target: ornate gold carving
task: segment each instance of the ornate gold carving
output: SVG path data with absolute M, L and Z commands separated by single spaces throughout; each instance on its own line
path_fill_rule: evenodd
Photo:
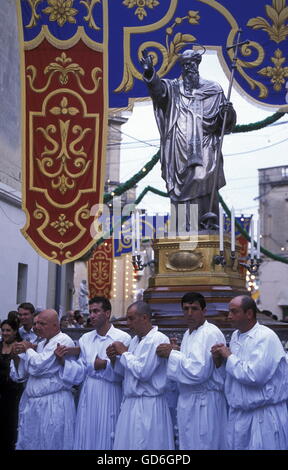
M 67 56 L 65 52 L 62 52 L 60 56 L 55 58 L 55 62 L 50 63 L 49 65 L 45 67 L 44 72 L 45 75 L 49 74 L 48 79 L 45 85 L 41 88 L 37 88 L 34 86 L 37 74 L 37 70 L 35 66 L 31 65 L 26 68 L 28 73 L 27 77 L 30 87 L 34 92 L 41 93 L 45 92 L 48 88 L 51 82 L 52 78 L 55 73 L 59 73 L 59 81 L 62 86 L 67 85 L 69 79 L 68 74 L 73 74 L 76 79 L 80 89 L 87 94 L 92 94 L 96 92 L 99 86 L 99 83 L 102 78 L 96 76 L 103 71 L 98 67 L 93 68 L 91 72 L 91 78 L 94 85 L 93 89 L 86 89 L 82 84 L 80 76 L 85 76 L 85 70 L 76 63 L 72 63 L 72 59 Z
M 190 34 L 183 34 L 179 32 L 175 34 L 173 38 L 171 39 L 175 27 L 186 20 L 191 24 L 199 24 L 200 15 L 198 15 L 198 11 L 189 10 L 187 15 L 181 18 L 180 17 L 176 17 L 171 25 L 166 28 L 166 47 L 162 44 L 157 42 L 149 41 L 142 43 L 138 50 L 138 59 L 141 59 L 143 50 L 153 47 L 159 51 L 162 57 L 162 63 L 157 73 L 161 77 L 168 73 L 177 61 L 180 50 L 186 45 L 196 41 L 196 37 Z M 142 75 L 134 66 L 125 49 L 124 70 L 122 81 L 118 88 L 114 90 L 117 92 L 128 91 L 133 88 L 134 78 L 142 79 Z M 156 65 L 158 61 L 157 54 L 153 51 L 149 51 L 149 53 L 153 58 L 154 65 Z
M 37 15 L 36 9 L 38 5 L 42 0 L 28 0 L 28 2 L 31 8 L 32 14 L 31 13 L 31 18 L 29 24 L 24 27 L 29 28 L 31 28 L 37 25 L 37 21 L 40 19 L 40 15 L 38 13 Z
M 101 0 L 83 0 L 79 2 L 83 4 L 84 4 L 87 9 L 87 15 L 83 17 L 84 20 L 88 22 L 89 22 L 88 25 L 89 27 L 96 30 L 100 30 L 101 28 L 97 26 L 94 20 L 93 15 L 93 9 L 96 4 L 101 2 Z
M 129 8 L 133 8 L 133 7 L 137 6 L 136 10 L 134 14 L 137 16 L 139 20 L 143 20 L 144 17 L 147 16 L 147 11 L 146 13 L 145 7 L 152 9 L 160 4 L 158 0 L 123 0 L 123 4 Z
M 72 8 L 74 0 L 48 0 L 48 4 L 51 5 L 41 11 L 49 16 L 49 21 L 54 22 L 52 21 L 56 21 L 61 28 L 66 22 L 72 23 L 76 23 L 76 19 L 73 17 L 78 13 L 78 9 Z
M 74 224 L 68 220 L 66 220 L 66 215 L 64 214 L 60 214 L 58 218 L 59 219 L 49 224 L 53 227 L 63 236 L 67 231 L 70 227 L 74 226 Z
M 193 252 L 193 251 L 184 250 L 170 253 L 166 253 L 168 259 L 165 265 L 167 269 L 178 271 L 192 271 L 203 267 L 203 263 L 201 262 L 202 254 Z
M 61 149 L 58 142 L 50 136 L 51 133 L 56 134 L 56 127 L 50 123 L 46 128 L 38 127 L 36 131 L 41 131 L 43 135 L 50 144 L 52 144 L 52 148 L 45 147 L 41 155 L 42 159 L 38 158 L 36 160 L 41 173 L 52 179 L 51 185 L 54 190 L 58 188 L 61 194 L 65 194 L 67 190 L 75 187 L 75 179 L 85 174 L 92 161 L 86 161 L 87 155 L 84 151 L 83 145 L 79 150 L 75 150 L 75 145 L 79 143 L 84 137 L 86 133 L 91 131 L 91 128 L 82 129 L 80 125 L 74 125 L 72 129 L 72 133 L 80 135 L 76 139 L 69 144 L 69 152 L 67 148 L 67 142 L 69 134 L 70 120 L 64 121 L 59 118 L 59 125 L 61 140 Z M 80 111 L 73 107 L 68 107 L 68 99 L 64 96 L 59 107 L 54 107 L 49 110 L 53 114 L 70 114 L 75 115 Z M 71 158 L 69 153 L 77 157 L 73 162 L 74 167 L 81 170 L 72 174 L 68 168 L 67 163 Z M 55 172 L 47 171 L 56 167 L 57 160 L 61 160 Z M 58 152 L 57 157 L 55 154 Z
M 246 24 L 253 29 L 258 29 L 266 31 L 269 35 L 270 39 L 278 43 L 285 40 L 288 35 L 288 25 L 284 23 L 287 22 L 288 16 L 288 8 L 286 5 L 286 0 L 272 0 L 272 6 L 266 4 L 265 7 L 267 17 L 271 20 L 272 24 L 262 17 L 258 17 L 250 19 Z
M 271 57 L 271 61 L 274 63 L 274 67 L 270 66 L 262 68 L 258 73 L 262 75 L 266 76 L 270 78 L 271 76 L 271 83 L 275 85 L 273 85 L 273 89 L 278 92 L 282 89 L 282 87 L 285 83 L 284 78 L 288 78 L 288 67 L 282 67 L 283 62 L 285 62 L 286 58 L 282 56 L 282 51 L 278 48 L 274 53 L 274 57 Z

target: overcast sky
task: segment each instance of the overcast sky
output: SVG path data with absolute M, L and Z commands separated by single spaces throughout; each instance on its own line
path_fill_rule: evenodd
M 257 131 L 247 133 L 233 134 L 224 137 L 223 153 L 224 157 L 224 168 L 227 184 L 221 191 L 222 198 L 230 208 L 234 206 L 236 215 L 258 214 L 258 181 L 258 168 L 264 168 L 288 164 L 288 124 L 279 124 L 288 121 L 286 114 L 276 124 Z M 135 103 L 133 112 L 126 124 L 122 126 L 123 140 L 121 154 L 121 170 L 120 179 L 122 183 L 141 169 L 159 149 L 159 135 L 151 104 L 145 103 Z M 231 99 L 237 113 L 237 124 L 246 124 L 264 119 L 274 113 L 278 109 L 270 108 L 261 108 L 243 98 L 233 86 Z M 219 82 L 227 96 L 228 81 L 218 60 L 216 53 L 210 52 L 205 54 L 200 65 L 200 75 L 205 78 Z M 154 195 L 150 193 L 144 197 L 138 208 L 145 208 L 149 213 L 164 212 L 169 211 L 169 199 Z M 166 192 L 165 183 L 161 178 L 159 162 L 150 173 L 137 186 L 137 197 L 148 184 Z M 145 143 L 137 142 L 138 139 Z

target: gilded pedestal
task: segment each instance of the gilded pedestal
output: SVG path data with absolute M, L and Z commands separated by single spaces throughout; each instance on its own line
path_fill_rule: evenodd
M 181 298 L 186 292 L 193 291 L 201 292 L 205 296 L 207 304 L 207 316 L 216 323 L 225 322 L 229 302 L 234 296 L 247 293 L 245 285 L 245 271 L 239 264 L 239 258 L 240 246 L 236 246 L 235 257 L 231 258 L 231 248 L 230 237 L 224 236 L 224 251 L 225 265 L 217 264 L 219 253 L 219 236 L 213 232 L 202 232 L 196 237 L 180 237 L 172 239 L 166 238 L 159 239 L 154 242 L 155 262 L 155 274 L 149 281 L 149 285 L 144 294 L 144 298 L 151 306 L 154 313 L 155 323 L 164 326 L 180 325 L 182 316 L 181 305 Z

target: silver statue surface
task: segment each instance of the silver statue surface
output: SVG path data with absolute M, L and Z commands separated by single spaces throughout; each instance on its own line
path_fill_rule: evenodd
M 153 102 L 156 121 L 159 129 L 161 146 L 161 170 L 171 202 L 177 206 L 179 203 L 198 204 L 198 222 L 201 229 L 201 217 L 209 211 L 210 200 L 215 172 L 217 155 L 224 113 L 227 113 L 225 133 L 230 133 L 236 122 L 236 113 L 231 103 L 226 100 L 223 90 L 218 83 L 201 78 L 198 69 L 202 58 L 200 52 L 193 50 L 188 50 L 179 56 L 182 73 L 180 79 L 160 79 L 154 68 L 152 58 L 145 49 L 142 53 L 143 79 L 147 85 Z M 223 168 L 223 158 L 221 153 L 221 160 L 217 180 L 217 191 L 226 184 Z M 218 216 L 218 196 L 216 191 L 212 207 L 213 212 Z M 186 221 L 186 230 L 189 230 L 189 222 Z
M 89 312 L 88 304 L 89 298 L 89 293 L 86 280 L 82 280 L 80 284 L 79 293 L 79 297 L 78 299 L 80 312 L 86 314 L 90 313 Z

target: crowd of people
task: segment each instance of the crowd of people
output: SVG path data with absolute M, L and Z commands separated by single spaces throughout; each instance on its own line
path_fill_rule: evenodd
M 6 423 L 5 448 L 23 450 L 142 450 L 208 450 L 288 450 L 288 364 L 285 351 L 277 335 L 269 328 L 258 323 L 256 303 L 246 295 L 236 297 L 230 301 L 228 317 L 235 329 L 228 346 L 220 329 L 206 320 L 206 301 L 200 293 L 190 292 L 183 296 L 181 302 L 184 320 L 188 327 L 180 346 L 152 325 L 150 306 L 142 301 L 135 302 L 128 307 L 126 319 L 130 335 L 111 324 L 111 303 L 106 297 L 95 297 L 89 300 L 89 325 L 91 330 L 82 334 L 77 345 L 62 329 L 77 324 L 83 327 L 84 317 L 76 319 L 72 311 L 67 313 L 64 326 L 55 310 L 46 309 L 36 313 L 33 304 L 26 302 L 8 314 L 8 318 L 1 323 L 0 362 L 0 409 L 2 421 Z M 167 398 L 171 387 L 177 388 L 177 413 L 173 416 Z M 75 401 L 74 387 L 79 387 L 79 395 Z

